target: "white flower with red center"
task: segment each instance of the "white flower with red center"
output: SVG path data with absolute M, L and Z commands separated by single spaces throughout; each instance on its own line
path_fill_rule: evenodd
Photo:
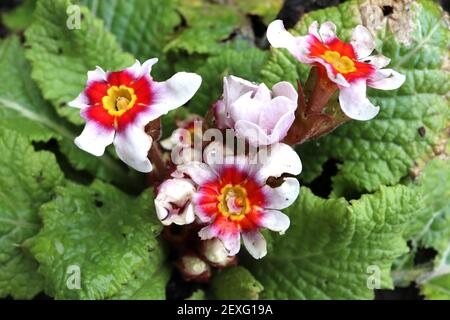
M 179 225 L 189 224 L 193 222 L 195 218 L 191 197 L 195 191 L 195 187 L 191 181 L 187 179 L 167 179 L 158 188 L 157 195 L 154 201 L 157 215 L 161 222 L 165 225 L 169 225 L 173 223 Z
M 88 72 L 88 78 L 85 90 L 74 100 L 68 105 L 81 109 L 80 115 L 86 120 L 86 125 L 80 136 L 75 139 L 76 146 L 96 156 L 102 156 L 107 146 L 113 143 L 120 159 L 135 169 L 142 172 L 148 172 L 152 171 L 152 165 L 146 156 L 152 145 L 152 139 L 145 131 L 145 126 L 151 121 L 186 103 L 195 94 L 201 83 L 201 77 L 193 73 L 179 72 L 166 81 L 162 82 L 155 82 L 150 75 L 151 68 L 157 62 L 157 58 L 148 60 L 141 65 L 139 61 L 127 69 L 117 72 L 104 72 L 100 67 Z
M 219 128 L 223 129 L 228 128 L 234 129 L 237 136 L 245 139 L 251 144 L 257 146 L 263 145 L 268 145 L 279 142 L 284 138 L 295 119 L 295 111 L 297 107 L 297 102 L 298 94 L 292 85 L 287 82 L 280 82 L 274 85 L 270 91 L 264 83 L 258 85 L 234 76 L 229 76 L 224 78 L 224 87 L 223 98 L 215 103 L 214 108 L 216 122 Z
M 194 211 L 201 222 L 208 224 L 199 231 L 199 235 L 202 240 L 217 238 L 221 240 L 231 257 L 240 251 L 240 235 L 242 235 L 244 245 L 252 256 L 258 259 L 266 255 L 266 242 L 260 231 L 263 227 L 282 234 L 286 231 L 290 223 L 289 218 L 279 210 L 286 208 L 294 202 L 299 193 L 299 181 L 293 177 L 280 177 L 284 175 L 299 175 L 302 168 L 300 159 L 294 150 L 287 145 L 279 143 L 270 146 L 270 152 L 265 148 L 260 149 L 257 153 L 251 156 L 217 156 L 217 145 L 207 147 L 204 153 L 204 162 L 193 162 L 178 166 L 177 170 L 194 181 L 197 187 L 193 197 Z M 281 178 L 276 185 L 269 185 L 270 177 Z
M 302 63 L 318 66 L 319 77 L 326 77 L 331 81 L 336 84 L 339 89 L 339 100 L 342 111 L 350 118 L 358 120 L 370 120 L 379 113 L 379 107 L 372 104 L 366 97 L 366 86 L 384 90 L 391 90 L 399 88 L 405 82 L 405 76 L 392 69 L 382 69 L 389 64 L 390 59 L 382 55 L 369 56 L 375 48 L 375 42 L 369 30 L 360 24 L 354 29 L 350 43 L 343 42 L 336 35 L 336 26 L 331 22 L 325 22 L 320 27 L 316 21 L 310 25 L 308 35 L 295 37 L 286 31 L 281 20 L 275 20 L 268 26 L 267 37 L 271 45 L 276 48 L 285 48 Z

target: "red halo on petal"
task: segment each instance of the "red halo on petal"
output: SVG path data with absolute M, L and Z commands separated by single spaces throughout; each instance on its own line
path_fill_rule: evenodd
M 315 62 L 314 64 L 325 71 L 325 67 L 321 63 L 326 63 L 331 67 L 335 76 L 339 73 L 332 64 L 329 64 L 323 60 L 322 56 L 327 50 L 339 52 L 341 56 L 346 56 L 351 59 L 354 63 L 356 71 L 350 72 L 342 75 L 349 83 L 353 82 L 359 79 L 365 79 L 369 78 L 372 73 L 375 72 L 375 68 L 371 64 L 358 61 L 356 54 L 352 45 L 341 40 L 337 37 L 325 44 L 321 42 L 318 38 L 313 35 L 310 35 L 308 40 L 309 46 L 309 58 L 320 58 L 322 62 Z M 326 75 L 326 72 L 322 73 Z
M 109 72 L 107 75 L 107 81 L 93 81 L 89 83 L 85 90 L 85 95 L 87 96 L 90 106 L 82 112 L 82 116 L 87 120 L 94 121 L 108 128 L 114 127 L 119 131 L 124 130 L 129 124 L 134 122 L 137 116 L 141 113 L 148 110 L 153 100 L 152 81 L 147 74 L 136 79 L 132 73 L 126 70 L 115 72 Z M 119 86 L 123 85 L 133 89 L 136 96 L 135 105 L 120 116 L 111 116 L 103 106 L 102 98 L 107 96 L 107 90 L 113 86 Z
M 256 182 L 254 178 L 245 171 L 233 165 L 228 165 L 223 167 L 219 172 L 219 178 L 206 182 L 199 187 L 194 200 L 196 208 L 204 215 L 214 219 L 212 224 L 222 232 L 228 233 L 231 224 L 239 230 L 247 231 L 254 230 L 259 228 L 261 219 L 263 214 L 262 209 L 267 202 L 266 197 L 261 188 L 262 186 Z M 219 202 L 218 197 L 222 188 L 228 184 L 235 185 L 239 185 L 245 189 L 247 193 L 247 197 L 249 201 L 250 211 L 240 220 L 233 220 L 225 216 L 219 211 L 218 206 Z

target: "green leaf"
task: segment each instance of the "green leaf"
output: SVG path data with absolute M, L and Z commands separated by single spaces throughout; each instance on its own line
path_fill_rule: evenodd
M 148 275 L 142 275 L 143 269 L 149 263 L 149 259 L 158 259 L 160 253 L 157 249 L 158 244 L 156 237 L 160 230 L 160 224 L 154 216 L 154 209 L 150 190 L 145 192 L 139 198 L 135 199 L 106 184 L 97 181 L 90 186 L 81 186 L 73 184 L 57 189 L 57 197 L 52 201 L 42 206 L 40 212 L 44 226 L 34 240 L 29 244 L 31 252 L 40 263 L 39 272 L 45 277 L 45 291 L 57 299 L 104 299 L 116 295 L 141 297 L 146 294 L 139 287 L 148 288 L 148 284 L 138 283 L 132 279 L 134 275 L 143 278 L 143 282 L 155 280 L 160 285 L 157 274 L 153 280 L 153 275 L 156 271 L 156 263 L 152 264 L 154 269 L 147 268 Z M 73 277 L 77 276 L 75 269 L 80 271 L 80 288 L 76 290 L 76 281 Z
M 166 298 L 166 286 L 170 276 L 170 269 L 164 264 L 165 256 L 164 252 L 161 247 L 156 247 L 150 258 L 150 260 L 144 263 L 134 274 L 130 281 L 121 287 L 120 291 L 113 295 L 111 299 L 124 300 L 162 300 Z
M 124 50 L 132 54 L 139 60 L 144 61 L 150 58 L 156 57 L 160 59 L 159 63 L 153 67 L 155 78 L 162 81 L 171 76 L 170 71 L 170 66 L 163 54 L 163 49 L 170 39 L 173 32 L 176 27 L 181 21 L 179 14 L 177 12 L 177 0 L 167 0 L 162 4 L 160 0 L 118 0 L 112 1 L 90 0 L 82 0 L 78 2 L 90 8 L 92 13 L 97 17 L 103 20 L 105 28 L 115 35 L 118 42 Z
M 439 255 L 446 251 L 449 246 L 448 240 L 450 239 L 450 161 L 447 159 L 441 159 L 437 158 L 432 160 L 427 164 L 422 173 L 417 184 L 422 197 L 423 208 L 417 218 L 410 222 L 405 237 L 412 240 L 415 246 L 419 246 L 436 249 Z
M 206 299 L 204 290 L 199 289 L 192 293 L 192 295 L 188 298 L 185 300 L 204 300 Z
M 23 49 L 17 37 L 11 37 L 0 42 L 0 77 L 9 80 L 0 82 L 0 124 L 3 128 L 7 128 L 16 131 L 34 141 L 47 141 L 55 137 L 62 151 L 66 156 L 71 165 L 78 170 L 87 170 L 98 177 L 109 181 L 113 180 L 120 183 L 125 183 L 129 180 L 125 169 L 108 154 L 100 158 L 95 157 L 81 150 L 74 144 L 73 139 L 82 131 L 65 120 L 58 116 L 52 106 L 45 101 L 36 85 L 29 76 L 31 69 L 25 58 Z
M 420 208 L 414 218 L 409 221 L 407 228 L 404 233 L 404 238 L 410 241 L 411 251 L 397 260 L 393 274 L 396 284 L 400 286 L 407 286 L 413 281 L 418 281 L 429 274 L 434 274 L 444 265 L 450 250 L 450 163 L 448 159 L 435 158 L 427 163 L 420 176 L 417 180 L 410 184 L 410 188 L 415 188 L 420 198 Z M 428 261 L 418 265 L 414 263 L 415 257 L 419 248 L 433 249 L 438 253 L 433 261 Z
M 216 299 L 225 300 L 257 300 L 261 292 L 264 288 L 253 276 L 248 270 L 241 266 L 237 266 L 222 270 L 213 278 L 212 287 L 213 292 Z
M 224 45 L 220 43 L 228 38 L 232 32 L 240 26 L 244 21 L 244 17 L 239 15 L 235 7 L 229 4 L 213 3 L 205 1 L 190 1 L 186 2 L 181 2 L 179 9 L 186 22 L 186 27 L 180 29 L 174 37 L 163 49 L 167 52 L 171 51 L 176 53 L 189 54 L 216 54 L 223 50 Z
M 32 20 L 30 17 L 33 13 L 36 5 L 36 0 L 26 0 L 21 4 L 10 11 L 5 12 L 1 14 L 3 24 L 10 30 L 17 32 L 21 31 L 28 27 Z
M 400 89 L 392 91 L 368 90 L 369 99 L 382 108 L 376 119 L 366 122 L 353 121 L 342 126 L 324 138 L 299 146 L 298 151 L 303 160 L 304 168 L 302 178 L 309 182 L 319 175 L 322 170 L 321 166 L 328 158 L 340 161 L 338 174 L 333 178 L 333 196 L 349 195 L 377 190 L 381 185 L 395 185 L 412 170 L 414 166 L 432 155 L 434 147 L 441 143 L 445 136 L 444 129 L 448 126 L 449 116 L 448 100 L 445 95 L 450 89 L 450 74 L 443 69 L 449 41 L 449 35 L 442 10 L 431 1 L 419 1 L 411 3 L 411 15 L 406 15 L 400 19 L 413 18 L 409 23 L 415 28 L 411 33 L 410 43 L 399 42 L 394 34 L 384 27 L 377 34 L 377 51 L 392 59 L 390 67 L 406 75 L 406 82 Z M 337 26 L 338 35 L 348 40 L 352 28 L 361 23 L 360 7 L 357 1 L 348 1 L 338 6 L 320 10 L 304 16 L 295 31 L 300 34 L 305 34 L 307 26 L 314 20 L 323 21 L 331 19 Z M 308 68 L 300 64 L 284 50 L 272 50 L 272 55 L 266 66 L 261 72 L 264 81 L 270 85 L 278 81 L 285 80 L 293 82 L 297 79 L 306 80 Z M 425 130 L 425 135 L 418 133 Z
M 282 0 L 268 0 L 264 1 L 256 0 L 245 0 L 243 1 L 237 1 L 237 5 L 244 13 L 253 15 L 257 15 L 262 17 L 264 23 L 268 24 L 275 19 L 279 11 L 281 10 L 283 2 Z
M 408 250 L 401 234 L 417 207 L 416 193 L 407 187 L 399 186 L 396 187 L 383 187 L 374 194 L 364 195 L 360 200 L 354 200 L 349 203 L 342 198 L 326 200 L 313 195 L 307 188 L 302 188 L 300 196 L 296 203 L 286 210 L 291 220 L 291 226 L 284 236 L 270 234 L 269 238 L 271 247 L 268 256 L 257 262 L 253 260 L 246 261 L 246 265 L 264 287 L 261 298 L 268 299 L 373 299 L 373 287 L 367 285 L 377 285 L 376 280 L 379 274 L 379 282 L 382 288 L 392 288 L 390 270 L 393 260 Z
M 71 4 L 69 0 L 54 0 L 50 1 L 38 1 L 34 16 L 34 21 L 25 33 L 26 39 L 26 44 L 29 48 L 26 54 L 32 65 L 32 76 L 42 90 L 44 97 L 52 102 L 58 113 L 67 118 L 76 125 L 84 122 L 81 118 L 77 109 L 68 107 L 67 103 L 75 98 L 85 87 L 87 76 L 87 71 L 94 69 L 97 65 L 107 70 L 118 70 L 132 65 L 134 61 L 131 55 L 123 52 L 115 37 L 104 28 L 103 21 L 95 18 L 86 7 L 81 7 L 79 11 L 74 7 L 69 7 Z
M 33 236 L 38 232 L 41 226 L 38 210 L 41 205 L 52 198 L 55 186 L 62 183 L 63 175 L 59 168 L 54 156 L 50 153 L 45 151 L 36 152 L 28 140 L 15 132 L 1 128 L 0 135 L 0 199 L 0 297 L 11 296 L 18 299 L 31 298 L 42 290 L 43 279 L 37 272 L 37 263 L 28 253 L 24 247 L 24 241 Z
M 448 274 L 443 276 L 435 278 L 427 282 L 421 286 L 421 293 L 429 300 L 450 300 L 450 274 Z
M 427 299 L 440 300 L 450 300 L 450 242 L 447 236 L 447 247 L 445 251 L 436 260 L 435 269 L 431 272 L 425 274 L 417 278 L 417 282 L 420 286 L 421 292 Z
M 244 48 L 240 50 L 228 49 L 223 51 L 220 55 L 209 58 L 204 66 L 200 67 L 196 72 L 201 75 L 203 79 L 201 87 L 190 103 L 189 111 L 200 114 L 204 114 L 214 102 L 220 98 L 223 90 L 223 77 L 229 75 L 233 75 L 241 77 L 251 81 L 257 80 L 259 76 L 259 72 L 267 59 L 267 53 L 254 48 Z

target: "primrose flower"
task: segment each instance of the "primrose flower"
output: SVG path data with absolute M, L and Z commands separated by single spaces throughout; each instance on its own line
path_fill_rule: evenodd
M 224 78 L 224 87 L 223 98 L 215 103 L 214 107 L 215 117 L 217 125 L 220 129 L 229 128 L 234 129 L 237 136 L 245 139 L 251 144 L 257 146 L 261 146 L 273 144 L 280 141 L 284 138 L 295 119 L 295 111 L 297 107 L 297 102 L 298 94 L 292 85 L 287 82 L 280 82 L 274 85 L 271 92 L 264 83 L 258 85 L 234 76 L 229 76 Z
M 187 179 L 167 179 L 158 188 L 157 195 L 155 199 L 155 204 L 156 212 L 158 217 L 164 225 L 169 225 L 173 223 L 180 225 L 188 224 L 192 223 L 195 219 L 191 198 L 195 190 L 193 183 Z
M 309 35 L 296 37 L 286 31 L 281 20 L 275 20 L 268 26 L 267 37 L 271 45 L 276 48 L 285 48 L 297 59 L 303 63 L 317 66 L 319 70 L 319 77 L 326 77 L 331 81 L 336 84 L 339 89 L 339 100 L 342 111 L 350 118 L 358 120 L 370 120 L 379 113 L 379 107 L 372 104 L 366 97 L 366 85 L 373 88 L 385 90 L 391 90 L 399 88 L 405 82 L 405 76 L 391 69 L 382 69 L 389 64 L 390 59 L 382 55 L 370 56 L 375 47 L 375 42 L 369 30 L 360 24 L 354 29 L 350 43 L 343 42 L 336 35 L 336 26 L 331 22 L 325 22 L 320 27 L 316 21 L 309 26 Z
M 114 143 L 118 157 L 128 165 L 141 172 L 150 172 L 153 168 L 147 156 L 152 144 L 152 139 L 145 131 L 145 126 L 151 121 L 186 103 L 195 94 L 201 83 L 201 77 L 193 73 L 179 72 L 166 81 L 162 82 L 155 82 L 150 75 L 151 68 L 159 60 L 155 58 L 148 60 L 141 65 L 138 61 L 130 67 L 124 70 L 116 72 L 105 72 L 100 67 L 88 72 L 88 78 L 85 90 L 74 100 L 68 105 L 81 109 L 80 115 L 87 121 L 85 127 L 80 136 L 75 139 L 76 146 L 96 156 L 101 156 L 109 144 Z
M 207 282 L 211 275 L 211 267 L 204 261 L 196 255 L 192 253 L 186 254 L 177 261 L 175 265 L 181 273 L 183 277 L 186 281 Z
M 263 227 L 283 234 L 289 226 L 290 222 L 288 217 L 278 210 L 291 206 L 299 194 L 299 181 L 295 178 L 281 176 L 285 174 L 296 175 L 300 174 L 302 167 L 300 159 L 294 150 L 287 145 L 280 143 L 272 145 L 270 149 L 262 148 L 256 153 L 252 155 L 227 156 L 225 151 L 222 160 L 217 155 L 217 146 L 212 143 L 205 149 L 203 157 L 205 162 L 193 162 L 178 166 L 177 171 L 193 180 L 196 185 L 196 191 L 193 195 L 194 210 L 200 222 L 208 224 L 199 231 L 199 235 L 202 240 L 217 238 L 221 240 L 229 255 L 234 256 L 240 251 L 240 235 L 242 235 L 244 245 L 252 256 L 257 259 L 261 258 L 267 254 L 266 242 L 260 231 Z M 275 185 L 270 184 L 271 177 L 278 181 Z

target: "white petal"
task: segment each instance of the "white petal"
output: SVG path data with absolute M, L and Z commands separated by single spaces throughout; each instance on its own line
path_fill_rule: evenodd
M 351 43 L 359 60 L 363 59 L 371 54 L 375 47 L 375 41 L 372 35 L 368 29 L 362 25 L 358 25 L 353 31 L 352 36 Z
M 204 240 L 216 238 L 220 239 L 228 253 L 229 256 L 234 256 L 239 252 L 240 248 L 240 236 L 239 232 L 231 232 L 224 235 L 219 233 L 219 229 L 213 225 L 208 225 L 200 230 L 198 234 L 201 240 Z
M 272 47 L 277 48 L 289 48 L 295 46 L 295 37 L 286 30 L 282 20 L 275 20 L 269 24 L 267 31 L 267 38 Z
M 234 124 L 234 123 L 228 113 L 228 111 L 224 99 L 221 99 L 216 102 L 213 106 L 214 116 L 217 127 L 220 129 L 232 128 Z
M 225 104 L 226 112 L 229 112 L 228 107 L 244 94 L 248 92 L 254 92 L 258 89 L 258 85 L 255 84 L 247 80 L 231 75 L 231 76 L 224 77 L 224 86 L 223 99 Z
M 272 144 L 271 137 L 267 133 L 267 131 L 262 128 L 257 124 L 246 120 L 240 120 L 235 123 L 235 127 L 236 135 L 241 138 L 245 139 L 248 143 L 254 146 L 264 146 Z
M 374 105 L 367 99 L 366 94 L 366 82 L 363 80 L 353 82 L 350 88 L 341 88 L 339 94 L 339 100 L 342 111 L 349 117 L 356 120 L 369 120 L 373 118 L 377 115 L 379 111 L 379 107 Z
M 367 85 L 373 88 L 385 90 L 391 90 L 398 89 L 404 83 L 406 79 L 405 75 L 401 74 L 396 71 L 392 69 L 382 69 L 377 71 L 367 80 Z
M 285 178 L 283 183 L 279 187 L 273 188 L 267 185 L 262 188 L 262 190 L 266 197 L 268 203 L 264 206 L 267 208 L 272 209 L 283 209 L 289 207 L 297 198 L 299 194 L 300 190 L 300 185 L 297 179 L 293 178 Z
M 177 168 L 177 172 L 187 175 L 193 180 L 196 184 L 201 185 L 204 183 L 217 178 L 217 177 L 207 164 L 200 162 L 195 161 L 185 164 L 179 165 Z
M 229 256 L 235 256 L 240 250 L 240 234 L 239 232 L 235 232 L 229 234 L 225 236 L 219 236 L 219 238 L 222 242 L 224 246 L 227 250 Z
M 278 121 L 273 129 L 271 135 L 270 133 L 270 138 L 271 144 L 273 144 L 277 142 L 281 142 L 286 136 L 293 123 L 295 120 L 295 109 L 290 112 L 285 113 Z
M 262 235 L 259 231 L 252 231 L 250 232 L 246 232 L 242 233 L 243 242 L 246 248 L 251 255 L 256 259 L 260 259 L 266 255 L 267 253 L 267 246 L 265 238 Z
M 261 111 L 262 106 L 265 101 L 258 100 L 253 98 L 253 92 L 247 92 L 240 97 L 234 102 L 229 106 L 229 110 L 231 117 L 235 122 L 241 120 L 246 120 L 255 123 L 258 121 L 259 115 Z
M 87 75 L 88 77 L 87 84 L 91 83 L 92 82 L 102 82 L 106 81 L 107 76 L 105 72 L 101 67 L 97 66 L 96 65 L 96 69 L 91 71 L 88 71 Z
M 178 72 L 169 79 L 163 82 L 154 82 L 154 88 L 155 100 L 151 107 L 154 111 L 156 113 L 160 115 L 166 114 L 170 111 L 175 109 L 183 105 L 192 98 L 199 88 L 203 79 L 198 75 L 194 73 Z
M 268 88 L 264 83 L 261 83 L 254 94 L 253 99 L 261 101 L 270 101 L 272 97 L 271 96 L 271 92 Z
M 295 117 L 295 111 L 297 107 L 297 102 L 289 99 L 283 96 L 278 96 L 273 99 L 267 103 L 265 103 L 259 111 L 259 117 L 258 122 L 259 126 L 269 134 L 272 134 L 272 132 L 283 117 L 289 114 L 293 121 Z M 288 130 L 292 123 L 292 121 L 289 125 Z
M 328 21 L 320 25 L 319 33 L 322 40 L 322 42 L 327 43 L 331 41 L 336 38 L 336 28 L 335 24 L 329 21 Z
M 267 31 L 267 38 L 272 47 L 277 48 L 285 48 L 300 61 L 306 63 L 310 63 L 310 59 L 306 56 L 309 52 L 309 46 L 308 39 L 312 36 L 295 37 L 286 30 L 281 20 L 276 20 L 269 24 Z
M 198 234 L 201 240 L 206 240 L 216 238 L 219 234 L 219 230 L 213 225 L 210 225 L 203 227 L 199 232 Z
M 264 148 L 259 151 L 257 155 L 260 166 L 256 176 L 258 181 L 265 182 L 270 177 L 280 177 L 284 173 L 295 175 L 299 175 L 302 170 L 302 166 L 300 158 L 293 148 L 283 143 L 273 144 L 269 149 Z
M 110 145 L 114 141 L 115 130 L 113 129 L 106 128 L 100 125 L 93 121 L 87 121 L 83 131 L 82 131 L 81 135 L 76 138 L 74 142 L 81 149 L 96 156 L 103 156 L 106 146 Z
M 308 32 L 309 34 L 314 36 L 318 39 L 320 40 L 321 38 L 319 32 L 319 23 L 317 21 L 313 21 L 308 28 Z
M 260 222 L 260 226 L 276 232 L 279 232 L 280 234 L 284 234 L 287 229 L 289 228 L 290 224 L 290 220 L 288 216 L 281 212 L 276 210 L 265 210 L 262 218 Z
M 363 59 L 364 61 L 362 62 L 368 63 L 372 65 L 377 69 L 379 69 L 383 68 L 389 64 L 390 62 L 390 58 L 380 54 L 376 55 L 375 55 L 367 57 Z
M 77 98 L 69 102 L 68 105 L 71 107 L 83 109 L 89 107 L 89 100 L 83 90 L 77 97 Z
M 289 99 L 297 103 L 298 98 L 298 94 L 297 91 L 292 84 L 286 81 L 282 81 L 275 84 L 272 88 L 272 92 L 274 97 L 281 96 L 287 97 Z
M 150 71 L 151 73 L 152 66 L 158 62 L 158 58 L 151 58 L 153 59 L 149 59 L 142 64 L 137 60 L 135 62 L 132 66 L 126 69 L 126 71 L 132 73 L 135 78 L 139 78 L 145 75 L 151 76 L 150 75 Z
M 114 144 L 118 157 L 128 165 L 138 171 L 143 172 L 149 172 L 152 170 L 152 166 L 147 156 L 152 144 L 152 138 L 146 134 L 143 128 L 139 127 L 134 124 L 131 124 L 122 131 L 118 131 L 114 140 Z

